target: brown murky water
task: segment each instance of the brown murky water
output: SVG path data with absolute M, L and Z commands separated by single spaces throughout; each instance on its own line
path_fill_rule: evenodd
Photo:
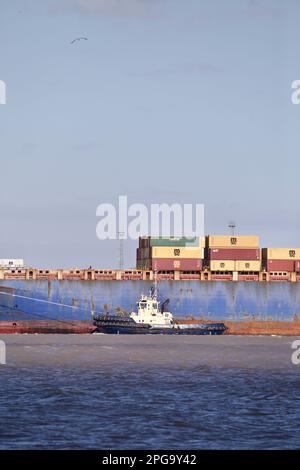
M 0 366 L 0 449 L 34 449 L 143 448 L 147 449 L 180 448 L 214 449 L 231 448 L 294 448 L 300 446 L 300 439 L 297 431 L 300 415 L 300 367 L 292 364 L 291 359 L 293 338 L 277 337 L 153 337 L 94 335 L 40 335 L 0 336 L 7 344 L 7 364 Z

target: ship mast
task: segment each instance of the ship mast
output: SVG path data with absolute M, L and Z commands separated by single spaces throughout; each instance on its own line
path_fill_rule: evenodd
M 234 221 L 230 221 L 228 225 L 228 226 L 231 231 L 231 235 L 234 236 L 235 234 L 236 223 Z
M 158 283 L 157 276 L 157 265 L 155 261 L 154 272 L 154 280 L 152 296 L 153 300 L 157 300 Z

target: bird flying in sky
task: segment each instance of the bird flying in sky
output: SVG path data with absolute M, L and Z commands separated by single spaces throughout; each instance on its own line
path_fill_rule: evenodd
M 85 40 L 87 41 L 89 39 L 85 37 L 77 37 L 79 38 L 74 38 L 76 39 L 72 40 L 70 44 L 72 44 L 78 41 Z

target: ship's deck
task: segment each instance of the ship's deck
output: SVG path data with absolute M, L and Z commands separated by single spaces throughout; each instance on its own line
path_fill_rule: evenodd
M 16 279 L 25 280 L 46 280 L 50 281 L 55 280 L 61 281 L 66 280 L 91 281 L 120 281 L 133 280 L 152 281 L 154 277 L 154 272 L 150 270 L 128 269 L 121 270 L 111 269 L 83 269 L 79 268 L 67 269 L 48 269 L 28 268 L 0 269 L 0 280 Z M 300 282 L 300 273 L 296 272 L 269 272 L 265 271 L 253 272 L 245 272 L 213 271 L 205 270 L 203 271 L 158 271 L 157 276 L 158 280 L 189 281 L 196 281 L 209 282 L 214 281 L 235 282 L 239 281 L 250 282 Z

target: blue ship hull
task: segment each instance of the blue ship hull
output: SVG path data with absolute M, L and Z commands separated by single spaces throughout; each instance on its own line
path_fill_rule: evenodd
M 142 292 L 147 293 L 151 286 L 151 282 L 139 281 L 42 281 L 0 280 L 0 320 L 91 320 L 91 311 L 100 314 L 107 308 L 112 313 L 117 306 L 130 311 L 135 306 L 135 302 Z M 190 316 L 214 320 L 259 320 L 292 321 L 296 316 L 300 316 L 300 283 L 276 282 L 272 283 L 240 282 L 208 282 L 186 281 L 161 281 L 159 285 L 159 299 L 171 298 L 170 308 L 175 318 L 184 318 Z

